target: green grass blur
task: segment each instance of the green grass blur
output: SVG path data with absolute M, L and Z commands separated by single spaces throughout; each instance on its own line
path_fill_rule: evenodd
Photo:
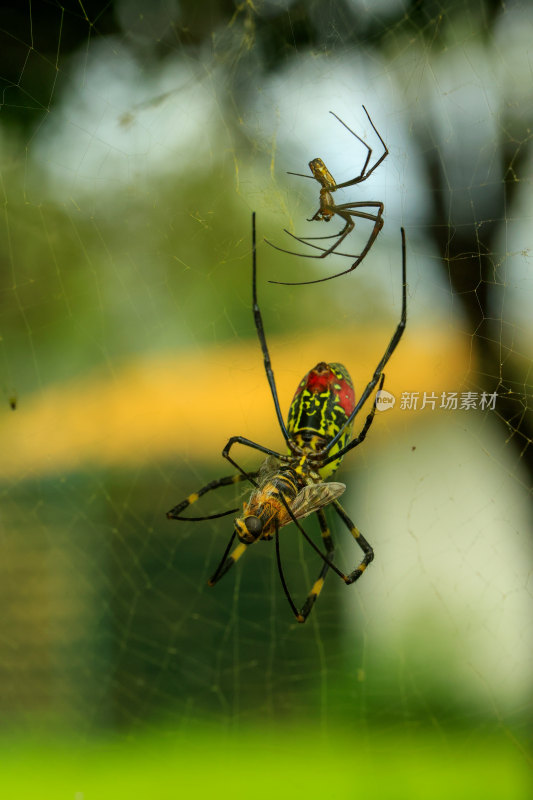
M 78 744 L 74 742 L 2 742 L 2 782 L 4 797 L 85 800 L 117 800 L 147 797 L 162 800 L 180 797 L 257 798 L 351 798 L 409 800 L 464 798 L 471 800 L 526 800 L 531 797 L 530 773 L 526 762 L 509 732 L 457 734 L 436 730 L 351 731 L 340 729 L 325 734 L 310 722 L 307 726 L 242 730 L 233 734 L 198 729 L 189 735 L 158 731 L 138 737 L 101 740 Z

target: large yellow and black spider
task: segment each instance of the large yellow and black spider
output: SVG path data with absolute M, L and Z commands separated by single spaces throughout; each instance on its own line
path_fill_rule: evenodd
M 252 288 L 254 321 L 263 355 L 266 375 L 269 383 L 280 428 L 287 445 L 288 454 L 280 453 L 241 436 L 232 436 L 221 453 L 238 471 L 235 475 L 212 481 L 167 512 L 169 519 L 203 521 L 222 517 L 240 510 L 235 508 L 221 513 L 200 517 L 183 517 L 182 512 L 209 491 L 246 480 L 253 486 L 253 491 L 240 516 L 235 519 L 233 533 L 219 564 L 208 583 L 212 587 L 226 574 L 252 543 L 275 539 L 277 563 L 282 585 L 289 604 L 298 622 L 304 623 L 322 589 L 326 574 L 331 567 L 348 585 L 358 579 L 374 557 L 373 549 L 350 519 L 337 499 L 346 489 L 344 484 L 327 480 L 336 470 L 345 454 L 363 442 L 373 421 L 376 407 L 375 400 L 360 433 L 352 439 L 354 419 L 379 382 L 378 392 L 384 383 L 383 369 L 394 351 L 406 327 L 406 269 L 405 234 L 402 227 L 402 307 L 400 321 L 371 379 L 356 404 L 352 380 L 343 364 L 319 362 L 301 381 L 290 406 L 286 426 L 281 412 L 261 315 L 257 299 L 257 280 L 255 214 L 252 218 Z M 291 522 L 295 524 L 303 536 L 324 562 L 319 574 L 300 610 L 295 605 L 285 580 L 280 555 L 279 530 Z M 333 563 L 334 546 L 324 512 L 327 505 L 332 506 L 363 552 L 363 558 L 356 568 L 346 574 Z M 229 454 L 236 442 L 266 454 L 267 458 L 257 472 L 245 472 Z M 299 521 L 313 513 L 317 515 L 326 555 L 311 539 Z M 240 542 L 230 551 L 236 537 Z
M 379 201 L 364 201 L 335 204 L 332 196 L 334 192 L 366 181 L 385 159 L 389 152 L 381 136 L 375 127 L 365 106 L 362 106 L 372 127 L 384 148 L 384 152 L 367 172 L 373 149 L 333 112 L 329 111 L 345 128 L 367 148 L 367 157 L 359 175 L 338 185 L 321 158 L 315 158 L 308 162 L 312 175 L 290 172 L 288 174 L 317 180 L 321 187 L 319 195 L 319 208 L 309 221 L 330 221 L 335 215 L 344 220 L 345 224 L 342 230 L 330 236 L 310 237 L 299 237 L 284 229 L 288 235 L 307 246 L 320 251 L 321 254 L 299 253 L 282 248 L 267 240 L 268 244 L 282 252 L 308 258 L 322 259 L 333 253 L 339 255 L 355 259 L 351 266 L 345 270 L 326 277 L 308 281 L 297 282 L 275 281 L 269 282 L 285 285 L 300 285 L 324 282 L 345 274 L 355 269 L 367 255 L 383 226 L 383 218 L 384 204 Z M 337 248 L 353 230 L 355 226 L 354 218 L 367 219 L 375 223 L 364 248 L 359 255 L 340 253 Z M 337 240 L 328 248 L 322 248 L 310 241 L 333 239 Z M 377 209 L 373 214 L 360 209 Z

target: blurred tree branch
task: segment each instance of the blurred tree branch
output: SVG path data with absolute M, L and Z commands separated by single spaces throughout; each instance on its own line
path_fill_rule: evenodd
M 437 150 L 419 130 L 417 135 L 433 202 L 430 212 L 429 228 L 441 256 L 441 264 L 467 320 L 479 358 L 479 378 L 483 383 L 481 389 L 489 394 L 498 390 L 497 417 L 517 446 L 532 477 L 533 475 L 533 450 L 530 446 L 533 438 L 533 426 L 530 412 L 524 412 L 524 397 L 520 395 L 520 386 L 524 386 L 526 376 L 518 358 L 502 339 L 499 321 L 493 318 L 494 295 L 505 288 L 498 278 L 498 268 L 495 258 L 502 223 L 513 204 L 520 181 L 524 177 L 529 157 L 529 146 L 517 147 L 516 142 L 508 140 L 499 142 L 499 158 L 503 179 L 500 192 L 495 194 L 492 205 L 482 222 L 476 223 L 466 220 L 457 224 L 449 223 L 449 196 L 454 187 L 449 187 Z

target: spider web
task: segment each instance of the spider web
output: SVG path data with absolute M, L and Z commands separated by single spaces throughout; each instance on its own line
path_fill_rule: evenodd
M 223 756 L 220 732 L 230 732 L 237 751 L 245 741 L 285 742 L 284 725 L 302 742 L 318 729 L 323 748 L 361 774 L 363 764 L 337 744 L 357 742 L 370 766 L 388 765 L 379 797 L 409 785 L 408 797 L 438 796 L 436 775 L 453 762 L 461 787 L 473 776 L 470 797 L 527 797 L 527 732 L 531 714 L 531 413 L 532 267 L 529 241 L 532 203 L 531 9 L 520 3 L 314 3 L 210 4 L 202 17 L 189 4 L 124 2 L 110 4 L 37 4 L 3 9 L 0 164 L 3 201 L 0 286 L 1 498 L 3 632 L 0 641 L 3 732 L 42 741 L 43 734 L 77 735 L 82 752 L 108 732 L 121 745 L 179 735 Z M 360 395 L 399 321 L 401 294 L 400 225 L 408 232 L 408 330 L 388 366 L 385 388 L 396 396 L 395 409 L 378 414 L 366 442 L 348 456 L 336 478 L 348 485 L 342 503 L 375 548 L 376 560 L 356 586 L 346 587 L 331 574 L 306 626 L 297 625 L 282 593 L 272 544 L 257 545 L 213 590 L 205 586 L 231 535 L 231 517 L 198 524 L 166 521 L 165 511 L 214 478 L 231 473 L 219 455 L 230 436 L 238 434 L 277 450 L 282 446 L 251 315 L 251 210 L 258 212 L 260 301 L 284 415 L 301 376 L 319 360 L 345 362 Z M 333 111 L 373 147 L 373 161 L 383 151 L 361 108 L 364 103 L 391 153 L 368 182 L 340 192 L 335 201 L 383 200 L 385 227 L 357 272 L 317 286 L 271 286 L 266 280 L 310 280 L 350 266 L 341 255 L 318 261 L 274 252 L 261 239 L 306 253 L 283 229 L 301 236 L 326 235 L 343 227 L 306 222 L 318 208 L 318 183 L 285 174 L 306 171 L 309 159 L 320 156 L 339 183 L 360 173 L 366 149 L 327 112 Z M 321 569 L 316 557 L 290 527 L 280 541 L 287 580 L 299 605 Z M 204 497 L 190 515 L 238 507 L 247 497 L 242 485 Z M 353 541 L 330 517 L 340 564 L 348 571 L 360 560 Z M 359 220 L 342 252 L 359 253 L 372 229 Z M 464 746 L 492 762 L 481 783 L 474 761 L 461 765 Z M 240 450 L 235 456 L 245 468 L 257 469 L 257 453 Z M 312 773 L 312 746 L 299 758 L 306 775 Z M 452 394 L 472 408 L 443 408 Z M 65 781 L 79 799 L 90 786 Z M 495 408 L 484 408 L 482 398 L 496 395 Z M 422 752 L 428 776 L 418 778 Z M 305 525 L 318 538 L 316 520 Z M 394 759 L 403 752 L 403 773 Z

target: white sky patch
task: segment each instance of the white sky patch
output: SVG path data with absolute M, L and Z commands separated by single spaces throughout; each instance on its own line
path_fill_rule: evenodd
M 109 39 L 95 41 L 88 57 L 79 55 L 68 86 L 64 89 L 59 103 L 33 140 L 30 155 L 49 177 L 49 189 L 54 197 L 62 200 L 70 195 L 108 193 L 126 186 L 142 187 L 145 181 L 171 173 L 177 174 L 190 172 L 192 154 L 196 172 L 206 172 L 223 150 L 221 146 L 222 129 L 216 120 L 213 98 L 206 83 L 198 80 L 187 62 L 176 58 L 166 62 L 164 67 L 147 72 L 127 48 L 120 46 L 120 56 Z
M 528 492 L 513 473 L 511 454 L 502 444 L 488 414 L 455 411 L 447 417 L 449 423 L 412 428 L 407 436 L 389 442 L 385 459 L 383 451 L 366 461 L 365 470 L 358 473 L 355 494 L 345 473 L 338 473 L 348 486 L 344 501 L 355 523 L 375 548 L 375 560 L 350 596 L 347 592 L 344 599 L 347 616 L 359 627 L 366 618 L 372 647 L 401 655 L 409 671 L 433 672 L 436 681 L 464 699 L 484 704 L 494 700 L 511 708 L 531 691 L 533 668 L 533 603 L 530 586 L 531 543 L 529 528 Z M 365 530 L 361 508 L 372 517 L 372 530 Z M 343 555 L 350 553 L 355 563 L 360 554 L 345 545 Z M 439 454 L 439 468 L 435 469 L 435 453 Z M 478 446 L 481 432 L 484 447 Z

